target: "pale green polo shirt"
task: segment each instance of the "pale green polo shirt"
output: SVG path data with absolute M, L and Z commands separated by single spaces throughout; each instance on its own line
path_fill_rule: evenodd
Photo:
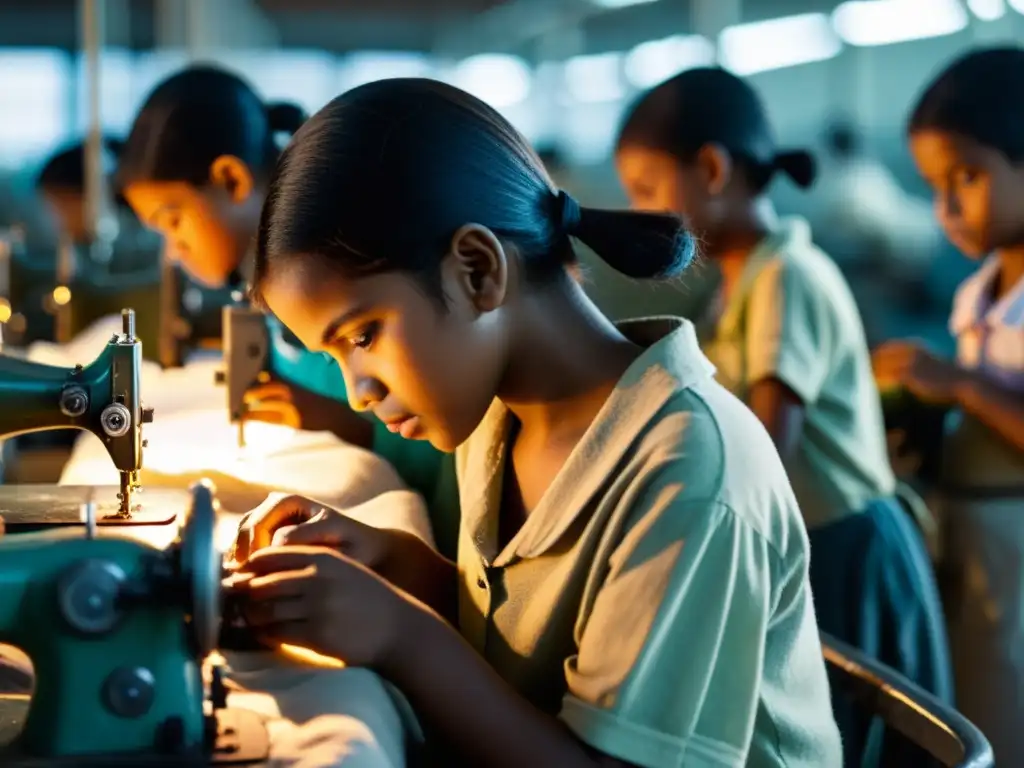
M 705 346 L 723 384 L 745 401 L 753 384 L 767 378 L 777 378 L 795 392 L 805 405 L 804 425 L 798 450 L 786 465 L 808 528 L 818 527 L 863 510 L 871 500 L 893 495 L 896 482 L 888 459 L 880 397 L 873 375 L 861 317 L 849 287 L 837 266 L 812 242 L 809 226 L 801 219 L 779 221 L 777 229 L 752 252 L 738 286 L 722 314 L 713 341 Z
M 622 330 L 647 349 L 629 369 L 516 537 L 497 552 L 498 517 L 510 414 L 497 400 L 478 429 L 456 454 L 462 513 L 458 560 L 460 576 L 459 626 L 464 636 L 512 686 L 536 706 L 558 717 L 584 742 L 609 755 L 644 768 L 695 766 L 777 768 L 841 766 L 841 754 L 808 580 L 808 540 L 792 490 L 771 439 L 752 413 L 713 379 L 714 368 L 701 353 L 692 324 L 674 318 L 623 323 Z

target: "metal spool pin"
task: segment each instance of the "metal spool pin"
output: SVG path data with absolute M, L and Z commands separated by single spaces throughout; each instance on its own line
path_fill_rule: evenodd
M 96 519 L 96 506 L 91 494 L 81 506 L 81 516 L 86 528 L 86 539 L 94 539 L 96 536 L 97 517 Z
M 122 330 L 128 341 L 132 341 L 135 339 L 136 331 L 136 320 L 135 311 L 132 309 L 122 309 Z

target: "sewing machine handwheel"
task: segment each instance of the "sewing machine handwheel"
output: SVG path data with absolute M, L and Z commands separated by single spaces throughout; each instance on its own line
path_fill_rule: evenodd
M 193 484 L 190 488 L 190 502 L 182 523 L 179 541 L 181 576 L 185 579 L 191 603 L 189 607 L 194 637 L 199 652 L 203 657 L 215 649 L 220 629 L 221 615 L 221 555 L 217 549 L 215 538 L 217 503 L 215 497 L 215 489 L 211 481 L 204 479 Z

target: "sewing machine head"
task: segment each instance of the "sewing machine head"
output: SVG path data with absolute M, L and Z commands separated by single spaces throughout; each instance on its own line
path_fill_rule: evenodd
M 96 528 L 93 513 L 83 535 L 80 528 L 0 538 L 0 641 L 17 646 L 31 658 L 35 672 L 35 691 L 19 738 L 7 754 L 0 748 L 0 765 L 61 765 L 64 758 L 76 765 L 144 765 L 151 759 L 178 759 L 187 764 L 206 764 L 230 757 L 231 762 L 242 762 L 249 751 L 253 760 L 266 759 L 266 734 L 242 713 L 225 710 L 226 691 L 216 674 L 207 697 L 201 666 L 217 643 L 221 623 L 222 557 L 215 543 L 216 502 L 212 485 L 205 481 L 192 485 L 186 511 L 180 516 L 179 535 L 170 547 L 161 551 L 139 540 Z M 236 744 L 224 753 L 224 737 L 233 735 Z M 205 706 L 212 697 L 213 715 Z
M 276 379 L 297 384 L 308 390 L 343 403 L 348 402 L 343 376 L 337 364 L 326 355 L 310 352 L 274 317 L 244 305 L 224 306 L 222 319 L 224 368 L 217 373 L 217 383 L 226 385 L 228 411 L 231 422 L 239 425 L 239 444 L 244 444 L 243 427 L 247 409 L 244 395 L 258 385 Z
M 138 486 L 138 472 L 142 466 L 142 425 L 152 420 L 152 410 L 143 407 L 140 389 L 140 374 L 142 363 L 142 346 L 135 333 L 135 312 L 126 308 L 122 313 L 122 332 L 113 336 L 102 353 L 90 365 L 66 368 L 42 364 L 0 355 L 0 400 L 4 406 L 0 413 L 0 436 L 7 437 L 30 432 L 67 428 L 91 431 L 101 439 L 121 475 L 120 494 L 120 513 L 126 517 L 132 512 L 131 495 Z
M 255 386 L 270 380 L 271 372 L 270 350 L 271 342 L 266 315 L 246 305 L 228 305 L 223 308 L 222 323 L 224 368 L 217 373 L 217 382 L 226 386 L 228 412 L 231 423 L 241 425 L 244 420 L 246 409 L 245 394 Z

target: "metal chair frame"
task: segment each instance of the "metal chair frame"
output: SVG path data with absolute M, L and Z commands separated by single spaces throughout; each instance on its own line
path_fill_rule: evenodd
M 822 633 L 822 648 L 827 665 L 841 672 L 844 688 L 860 706 L 883 721 L 887 727 L 899 733 L 948 768 L 994 768 L 994 756 L 989 742 L 979 729 L 961 714 L 902 676 L 858 650 Z

